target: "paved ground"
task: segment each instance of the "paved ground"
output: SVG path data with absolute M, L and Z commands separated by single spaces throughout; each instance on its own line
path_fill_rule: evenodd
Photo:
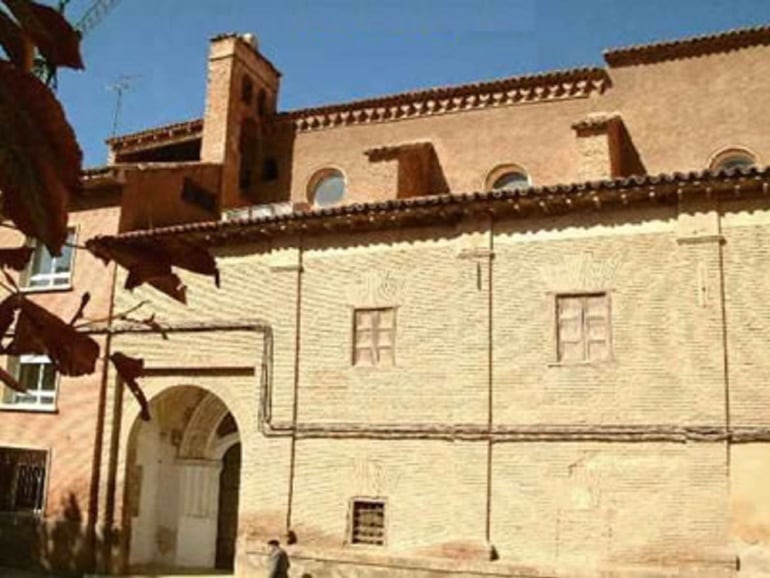
M 177 573 L 171 574 L 145 574 L 125 576 L 121 578 L 143 578 L 147 577 L 158 578 L 189 578 L 194 575 L 197 578 L 225 578 L 232 574 L 222 573 L 210 573 L 190 572 L 192 573 L 182 574 Z M 2 567 L 0 567 L 0 578 L 52 578 L 51 574 L 43 574 Z
M 5 578 L 40 578 L 44 576 L 40 574 L 28 572 L 20 570 L 6 568 L 4 567 L 0 567 L 0 577 Z

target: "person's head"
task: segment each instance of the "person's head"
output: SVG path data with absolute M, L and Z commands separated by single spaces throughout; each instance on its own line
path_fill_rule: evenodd
M 272 539 L 267 542 L 268 546 L 271 550 L 274 550 L 280 547 L 280 542 L 276 539 Z

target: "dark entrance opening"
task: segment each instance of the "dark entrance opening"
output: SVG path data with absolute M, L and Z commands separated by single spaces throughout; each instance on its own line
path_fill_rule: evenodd
M 236 443 L 225 452 L 220 477 L 220 483 L 218 507 L 216 554 L 216 569 L 232 570 L 234 566 L 235 549 L 238 523 L 238 508 L 241 461 L 241 443 Z

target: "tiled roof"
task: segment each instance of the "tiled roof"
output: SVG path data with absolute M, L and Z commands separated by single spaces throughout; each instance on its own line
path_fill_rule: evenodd
M 145 144 L 151 142 L 182 139 L 183 138 L 196 138 L 201 136 L 203 127 L 203 119 L 200 118 L 191 120 L 169 124 L 133 133 L 125 134 L 107 139 L 106 142 L 112 149 L 119 150 Z
M 469 214 L 511 216 L 554 215 L 587 209 L 591 210 L 641 203 L 675 201 L 681 195 L 694 193 L 727 192 L 735 195 L 736 190 L 769 192 L 770 167 L 641 176 L 511 190 L 436 195 L 349 205 L 242 220 L 201 222 L 155 229 L 127 232 L 114 237 L 100 237 L 93 240 L 97 243 L 136 242 L 180 236 L 214 245 L 230 242 L 252 241 L 301 232 L 348 231 L 452 223 Z
M 740 49 L 752 46 L 770 44 L 770 25 L 739 29 L 709 35 L 699 36 L 677 40 L 618 48 L 605 51 L 604 56 L 606 62 L 611 66 L 617 67 L 641 64 L 647 64 L 670 60 L 688 58 Z
M 539 74 L 519 76 L 484 82 L 425 89 L 348 102 L 284 112 L 277 115 L 278 120 L 293 121 L 298 130 L 303 131 L 320 129 L 343 125 L 373 123 L 477 109 L 526 103 L 584 97 L 594 92 L 603 92 L 609 84 L 609 77 L 603 68 L 578 68 L 554 71 Z

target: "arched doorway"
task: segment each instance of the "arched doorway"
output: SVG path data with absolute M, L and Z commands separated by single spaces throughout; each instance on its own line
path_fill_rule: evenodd
M 128 451 L 124 522 L 127 533 L 128 561 L 131 570 L 204 569 L 232 569 L 236 544 L 240 466 L 240 435 L 234 418 L 220 398 L 200 387 L 180 386 L 166 390 L 150 402 L 152 420 L 148 422 L 137 421 L 131 429 Z

